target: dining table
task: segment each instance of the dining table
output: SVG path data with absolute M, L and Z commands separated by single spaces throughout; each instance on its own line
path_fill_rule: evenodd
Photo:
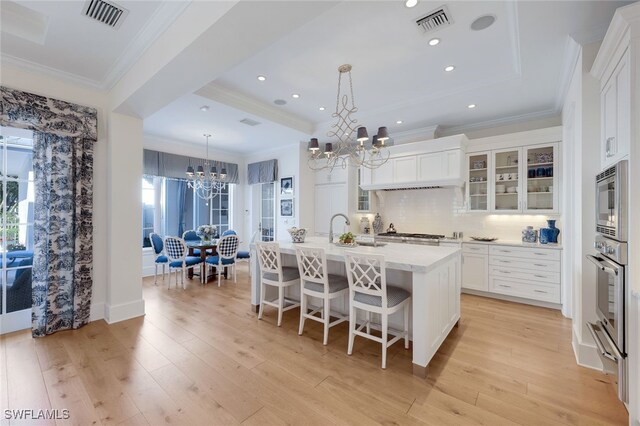
M 200 256 L 202 260 L 200 274 L 201 279 L 203 283 L 206 282 L 205 277 L 208 278 L 206 274 L 206 257 L 209 255 L 217 255 L 217 249 L 218 239 L 212 239 L 210 240 L 189 240 L 185 241 L 188 251 L 188 256 L 194 256 L 195 251 L 197 248 L 200 252 Z M 192 267 L 188 271 L 188 277 L 193 279 L 194 272 Z M 227 271 L 225 267 L 224 273 L 224 277 L 227 278 Z

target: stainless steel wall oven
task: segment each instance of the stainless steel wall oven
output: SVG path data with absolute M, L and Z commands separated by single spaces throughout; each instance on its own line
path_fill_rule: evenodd
M 597 266 L 596 293 L 596 312 L 599 320 L 595 324 L 587 323 L 598 349 L 605 371 L 617 374 L 618 396 L 623 402 L 628 402 L 627 337 L 627 251 L 628 205 L 627 201 L 628 187 L 627 161 L 624 160 L 596 175 L 596 236 L 594 244 L 597 253 L 586 257 Z

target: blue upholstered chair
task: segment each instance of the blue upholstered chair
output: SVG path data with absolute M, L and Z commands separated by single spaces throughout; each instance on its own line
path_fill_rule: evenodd
M 171 278 L 171 273 L 172 269 L 176 271 L 176 288 L 178 283 L 177 269 L 181 270 L 181 283 L 184 290 L 184 277 L 187 269 L 195 267 L 197 265 L 202 263 L 202 259 L 198 256 L 187 256 L 187 247 L 185 242 L 183 239 L 176 237 L 165 237 L 164 244 L 165 250 L 169 263 L 169 281 L 168 288 L 170 288 Z
M 183 232 L 182 239 L 186 241 L 199 241 L 202 239 L 197 235 L 195 230 L 188 230 Z M 200 256 L 202 252 L 198 249 L 194 249 L 193 251 L 193 255 L 196 256 Z
M 155 233 L 151 233 L 149 236 L 150 243 L 155 255 L 154 285 L 157 285 L 157 279 L 158 265 L 161 264 L 162 266 L 162 278 L 164 282 L 165 276 L 165 267 L 168 263 L 168 259 L 166 255 L 163 254 L 164 248 L 164 244 L 162 239 L 159 235 Z
M 233 268 L 234 282 L 237 282 L 236 266 L 235 268 L 237 250 L 239 243 L 238 235 L 229 234 L 220 238 L 217 245 L 217 250 L 218 254 L 214 256 L 208 256 L 206 262 L 208 267 L 216 267 L 218 276 L 218 287 L 221 283 L 221 278 L 222 268 L 231 267 Z

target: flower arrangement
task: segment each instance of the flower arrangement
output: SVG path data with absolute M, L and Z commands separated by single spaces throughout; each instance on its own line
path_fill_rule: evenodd
M 213 225 L 202 225 L 197 228 L 196 233 L 196 234 L 204 240 L 209 240 L 214 237 L 217 233 L 217 227 Z

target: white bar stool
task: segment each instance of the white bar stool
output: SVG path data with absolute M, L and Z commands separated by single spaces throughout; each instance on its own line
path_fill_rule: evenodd
M 370 339 L 382 344 L 382 368 L 386 369 L 386 362 L 387 348 L 404 337 L 405 341 L 405 349 L 409 349 L 409 309 L 411 301 L 411 294 L 406 290 L 386 283 L 386 269 L 384 256 L 345 251 L 347 274 L 349 285 L 350 318 L 349 325 L 349 332 L 348 355 L 352 354 L 354 342 L 356 335 Z M 391 330 L 396 336 L 388 342 L 388 316 L 400 310 L 404 309 L 404 331 Z M 378 313 L 381 317 L 381 329 L 382 337 L 373 336 L 370 332 L 371 324 L 370 313 Z M 366 314 L 366 321 L 356 329 L 356 317 L 357 309 L 364 310 Z M 361 331 L 366 327 L 366 332 Z
M 258 319 L 262 319 L 264 307 L 264 304 L 278 308 L 278 320 L 277 325 L 281 326 L 283 312 L 293 309 L 301 305 L 299 302 L 284 298 L 284 292 L 285 288 L 293 285 L 299 285 L 300 281 L 299 270 L 294 267 L 282 267 L 280 248 L 278 242 L 272 242 L 268 243 L 263 242 L 256 243 L 260 272 L 260 303 Z M 265 295 L 265 285 L 278 287 L 278 296 L 277 303 L 271 301 L 267 301 Z M 285 303 L 290 305 L 285 307 Z
M 324 331 L 323 344 L 327 346 L 329 328 L 348 320 L 349 316 L 339 316 L 334 322 L 330 322 L 330 301 L 336 298 L 343 297 L 347 294 L 349 287 L 347 278 L 342 276 L 328 274 L 327 267 L 326 252 L 323 248 L 296 247 L 296 255 L 300 277 L 301 287 L 300 315 L 299 336 L 303 333 L 305 318 L 324 323 Z M 316 297 L 322 299 L 322 305 L 308 314 L 307 296 Z M 321 317 L 314 316 L 317 312 L 321 312 Z

